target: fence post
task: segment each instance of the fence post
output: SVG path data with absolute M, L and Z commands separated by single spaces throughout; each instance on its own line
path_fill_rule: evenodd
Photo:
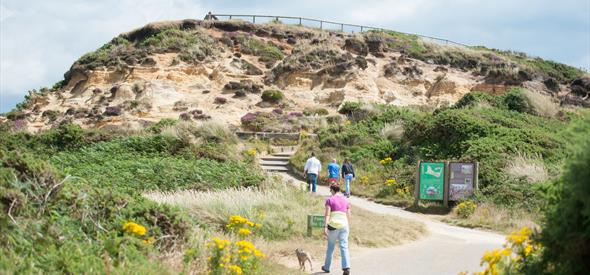
M 256 23 L 255 18 L 255 16 L 253 16 L 253 23 Z
M 303 18 L 299 17 L 299 26 L 302 26 L 302 19 Z
M 322 30 L 323 21 L 320 21 L 320 30 Z
M 343 30 L 344 24 L 341 24 L 341 32 L 343 32 Z
M 231 20 L 232 19 L 232 15 L 229 15 L 229 19 Z
M 363 32 L 363 26 L 360 27 L 360 32 Z
M 278 23 L 279 21 L 279 17 L 277 17 L 279 16 L 275 17 L 276 22 L 274 23 Z

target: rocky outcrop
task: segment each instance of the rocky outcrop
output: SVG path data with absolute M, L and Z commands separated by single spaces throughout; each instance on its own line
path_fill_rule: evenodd
M 122 127 L 156 122 L 166 117 L 191 121 L 212 119 L 240 126 L 240 117 L 247 113 L 285 113 L 290 118 L 297 118 L 306 107 L 323 108 L 333 115 L 344 101 L 361 101 L 400 105 L 426 105 L 434 107 L 453 103 L 471 90 L 501 94 L 513 87 L 523 87 L 536 92 L 550 93 L 564 104 L 586 106 L 590 89 L 590 79 L 586 76 L 565 83 L 559 76 L 540 73 L 530 66 L 521 66 L 492 51 L 476 52 L 475 48 L 462 51 L 440 45 L 432 46 L 411 36 L 398 33 L 370 32 L 351 35 L 330 31 L 323 31 L 284 25 L 259 25 L 245 22 L 182 20 L 150 24 L 117 37 L 95 52 L 87 54 L 74 63 L 64 76 L 64 81 L 53 89 L 30 93 L 22 111 L 7 117 L 34 131 L 69 122 L 77 123 L 86 127 Z M 279 90 L 285 97 L 278 103 L 270 104 L 261 100 L 260 92 L 268 90 Z
M 570 87 L 573 94 L 583 97 L 587 97 L 590 93 L 590 76 L 586 76 L 577 79 L 572 82 Z

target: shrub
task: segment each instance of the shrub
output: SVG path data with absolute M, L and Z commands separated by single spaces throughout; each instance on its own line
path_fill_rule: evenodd
M 515 179 L 520 180 L 525 180 L 526 182 L 533 183 L 545 182 L 549 179 L 549 175 L 540 157 L 530 157 L 522 154 L 518 154 L 511 159 L 507 164 L 505 170 L 506 173 Z
M 306 116 L 312 116 L 314 115 L 325 116 L 329 114 L 328 110 L 324 108 L 318 107 L 319 108 L 307 107 L 303 110 L 303 114 Z
M 277 90 L 266 90 L 262 93 L 261 97 L 264 102 L 277 103 L 281 101 L 284 97 L 284 95 L 281 91 Z
M 534 92 L 528 90 L 524 90 L 523 93 L 527 100 L 531 106 L 534 114 L 545 117 L 555 117 L 558 112 L 559 112 L 559 108 L 558 104 L 554 102 L 550 97 Z
M 167 119 L 162 119 L 158 122 L 152 125 L 148 128 L 148 132 L 149 131 L 156 134 L 160 133 L 163 128 L 167 126 L 173 126 L 179 121 L 175 119 L 169 119 L 165 118 Z
M 455 209 L 457 215 L 462 218 L 467 218 L 472 215 L 475 211 L 477 207 L 477 205 L 473 202 L 469 200 L 459 203 Z
M 362 104 L 361 102 L 345 102 L 339 109 L 338 111 L 339 113 L 351 116 L 352 114 L 357 112 L 360 111 Z
M 215 97 L 214 102 L 216 104 L 223 104 L 227 103 L 227 99 L 223 97 Z
M 590 194 L 590 140 L 586 132 L 586 137 L 577 145 L 575 156 L 568 161 L 566 169 L 562 177 L 557 183 L 558 192 L 554 194 L 555 204 L 547 212 L 546 221 L 541 236 L 541 241 L 545 248 L 542 261 L 539 268 L 549 273 L 554 272 L 558 274 L 583 274 L 590 270 L 590 264 L 588 260 L 588 247 L 590 247 L 590 224 L 586 221 L 590 220 L 590 204 L 587 199 Z
M 525 95 L 523 89 L 517 88 L 512 88 L 504 97 L 504 104 L 511 110 L 523 113 L 534 113 L 534 108 L 529 101 Z
M 380 132 L 382 137 L 393 141 L 399 141 L 403 138 L 404 132 L 404 127 L 402 123 L 398 122 L 394 123 L 385 124 L 383 127 Z
M 109 116 L 118 116 L 122 114 L 122 108 L 121 108 L 117 106 L 108 106 L 110 107 L 106 107 L 106 109 L 104 113 L 104 115 Z

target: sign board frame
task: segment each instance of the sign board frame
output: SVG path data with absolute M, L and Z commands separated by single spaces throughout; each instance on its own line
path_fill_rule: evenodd
M 312 232 L 313 228 L 322 228 L 324 227 L 325 219 L 324 215 L 313 214 L 309 214 L 307 217 L 307 234 L 308 236 L 312 236 Z
M 420 161 L 418 162 L 417 171 L 416 181 L 415 196 L 416 200 L 420 200 L 425 198 L 421 197 L 422 181 L 423 181 L 421 169 L 423 164 L 435 164 L 439 167 L 442 163 L 442 171 L 439 171 L 443 173 L 442 184 L 440 187 L 441 188 L 440 192 L 442 192 L 442 197 L 439 199 L 426 199 L 429 200 L 444 200 L 445 188 L 446 167 L 446 163 L 444 162 L 439 161 L 427 162 Z
M 448 176 L 446 185 L 447 193 L 447 201 L 457 201 L 463 198 L 453 198 L 451 193 L 452 189 L 454 172 L 452 171 L 453 165 L 461 165 L 461 170 L 458 176 L 459 180 L 464 180 L 465 184 L 470 184 L 471 188 L 471 196 L 474 191 L 478 189 L 478 178 L 479 162 L 467 162 L 455 161 L 451 161 L 447 163 Z
M 448 207 L 449 198 L 450 194 L 450 169 L 451 163 L 456 164 L 456 163 L 473 164 L 473 179 L 472 177 L 473 191 L 478 190 L 478 181 L 479 163 L 477 162 L 446 161 L 419 161 L 416 170 L 416 179 L 414 191 L 414 196 L 415 198 L 414 205 L 417 205 L 420 200 L 422 200 L 420 195 L 421 191 L 421 168 L 423 163 L 431 163 L 444 164 L 443 187 L 443 197 L 442 199 L 444 206 Z

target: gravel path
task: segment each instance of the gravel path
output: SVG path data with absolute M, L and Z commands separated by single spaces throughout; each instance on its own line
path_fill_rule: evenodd
M 432 219 L 425 215 L 406 211 L 399 208 L 375 203 L 365 199 L 352 196 L 349 200 L 353 206 L 365 209 L 376 213 L 392 215 L 416 221 L 422 222 L 429 231 L 429 235 L 417 241 L 411 242 L 390 248 L 364 249 L 357 251 L 351 250 L 351 273 L 376 275 L 381 274 L 414 274 L 418 275 L 439 274 L 450 274 L 455 275 L 462 271 L 481 271 L 480 260 L 485 251 L 501 247 L 505 240 L 505 236 L 495 233 L 449 225 Z M 340 259 L 333 259 L 332 274 L 341 274 Z M 329 188 L 319 185 L 318 195 L 329 196 Z M 286 181 L 292 180 L 296 183 L 300 181 L 289 175 L 281 173 Z M 360 228 L 351 228 L 351 230 L 363 230 Z

